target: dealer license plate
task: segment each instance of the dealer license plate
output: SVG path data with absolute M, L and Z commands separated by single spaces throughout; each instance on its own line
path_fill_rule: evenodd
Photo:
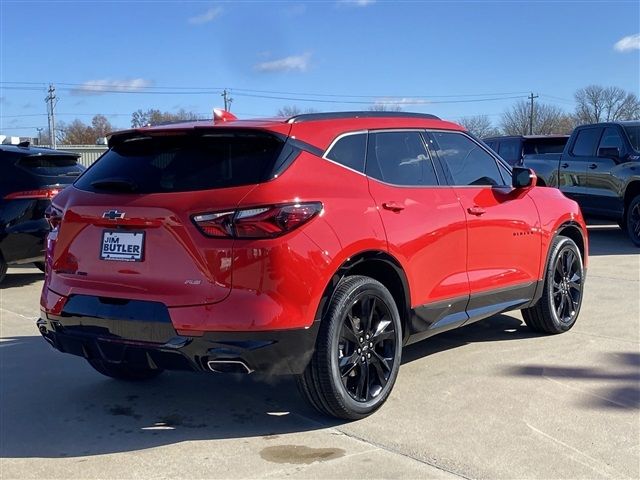
M 144 246 L 144 232 L 103 231 L 100 257 L 102 260 L 138 262 L 143 260 Z

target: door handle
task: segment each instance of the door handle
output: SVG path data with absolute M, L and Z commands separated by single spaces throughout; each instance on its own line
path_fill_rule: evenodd
M 589 164 L 589 169 L 593 169 L 592 170 L 597 168 L 598 165 L 594 163 L 590 165 Z
M 382 204 L 383 208 L 391 211 L 397 213 L 401 212 L 405 208 L 404 205 L 402 205 L 396 202 L 392 201 L 388 202 L 386 202 Z
M 569 166 L 569 164 L 565 162 L 566 163 L 564 163 L 560 165 L 562 169 L 563 168 L 568 168 Z
M 478 206 L 468 207 L 468 213 L 478 216 L 482 215 L 487 212 L 482 208 Z

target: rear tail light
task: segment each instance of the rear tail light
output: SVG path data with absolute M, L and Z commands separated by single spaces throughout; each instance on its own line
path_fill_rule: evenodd
M 61 211 L 53 205 L 50 205 L 45 212 L 45 216 L 50 226 L 52 231 L 57 229 L 60 224 L 62 220 L 63 212 Z
M 306 203 L 284 204 L 229 211 L 207 213 L 194 216 L 193 221 L 203 234 L 209 237 L 221 238 L 260 239 L 277 237 L 295 229 L 307 222 L 322 211 L 322 204 L 318 202 L 310 202 Z
M 61 190 L 60 188 L 46 188 L 42 189 L 30 190 L 25 191 L 15 192 L 9 194 L 4 197 L 5 200 L 26 199 L 51 199 L 57 195 Z

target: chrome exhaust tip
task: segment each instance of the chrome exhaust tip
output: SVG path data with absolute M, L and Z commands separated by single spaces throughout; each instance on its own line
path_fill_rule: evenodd
M 233 373 L 250 374 L 254 371 L 243 361 L 241 360 L 211 360 L 207 362 L 208 368 L 212 371 L 218 373 Z

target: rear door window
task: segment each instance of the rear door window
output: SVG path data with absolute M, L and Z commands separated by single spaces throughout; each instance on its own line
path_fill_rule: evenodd
M 208 134 L 189 134 L 173 136 L 134 137 L 114 146 L 97 161 L 74 185 L 78 188 L 90 191 L 119 191 L 131 193 L 153 193 L 194 191 L 234 187 L 259 183 L 271 178 L 276 161 L 282 149 L 283 141 L 274 135 L 262 132 L 217 132 Z
M 366 171 L 368 176 L 393 185 L 404 186 L 430 186 L 438 184 L 437 178 L 433 164 L 423 140 L 421 133 L 417 131 L 398 131 L 396 132 L 370 132 L 369 137 L 369 145 L 367 151 L 367 164 Z
M 600 128 L 587 128 L 578 131 L 577 136 L 572 148 L 572 155 L 580 157 L 590 157 L 595 156 L 596 151 L 596 147 L 600 138 L 600 135 L 602 131 Z

